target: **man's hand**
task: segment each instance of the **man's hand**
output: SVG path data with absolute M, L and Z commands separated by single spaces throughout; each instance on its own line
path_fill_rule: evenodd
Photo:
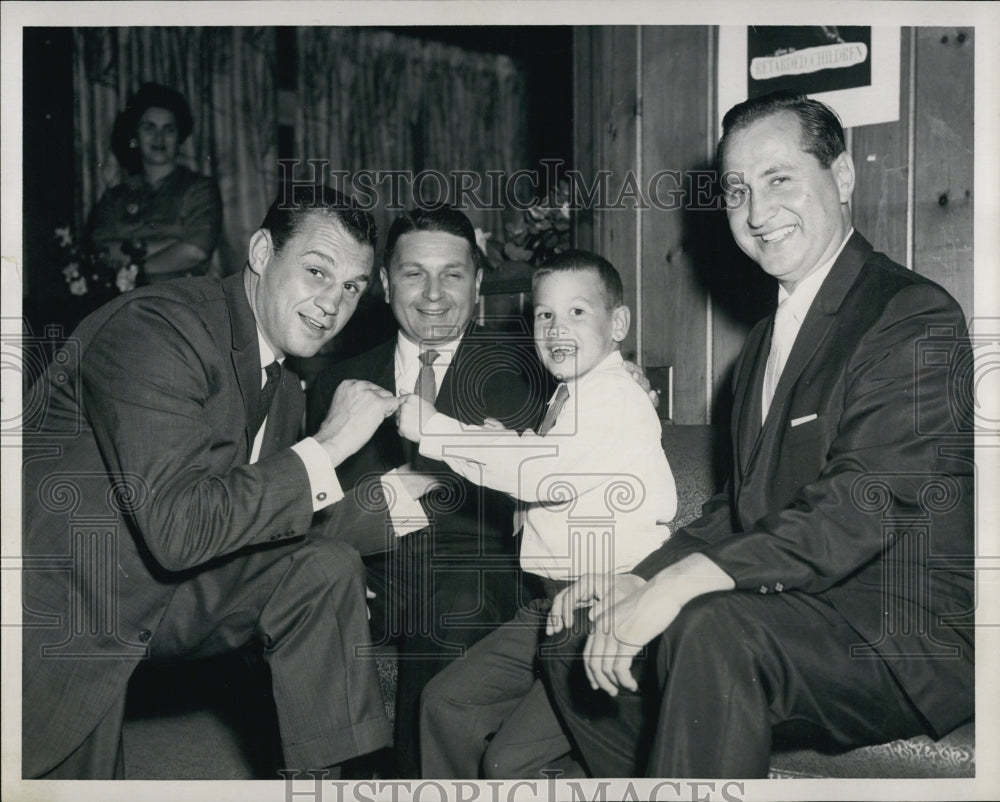
M 419 443 L 421 438 L 422 430 L 422 423 L 430 419 L 436 412 L 435 407 L 414 393 L 403 397 L 397 418 L 397 422 L 401 436 L 411 441 Z
M 652 593 L 648 582 L 633 593 L 606 607 L 600 615 L 594 617 L 593 629 L 585 645 L 583 655 L 586 676 L 594 690 L 599 688 L 616 697 L 620 688 L 637 691 L 638 686 L 631 672 L 632 659 L 645 645 L 666 630 L 682 607 L 670 594 Z
M 666 568 L 632 593 L 609 605 L 604 605 L 600 614 L 593 617 L 594 625 L 584 650 L 585 672 L 593 688 L 600 688 L 615 697 L 621 687 L 636 692 L 637 684 L 631 672 L 632 660 L 642 647 L 666 630 L 673 622 L 683 606 L 696 597 L 711 592 L 733 590 L 733 579 L 703 554 L 695 553 Z
M 654 407 L 658 409 L 660 402 L 660 397 L 658 393 L 652 389 L 648 379 L 640 367 L 635 363 L 626 359 L 622 365 L 632 378 L 646 393 Z
M 590 618 L 592 620 L 606 608 L 639 589 L 646 581 L 632 574 L 588 574 L 581 577 L 577 582 L 561 591 L 555 596 L 546 623 L 546 634 L 551 635 L 571 627 L 575 609 L 591 606 Z
M 340 384 L 335 393 L 327 415 L 314 437 L 326 450 L 334 466 L 338 466 L 344 459 L 353 454 L 365 444 L 385 418 L 393 414 L 398 408 L 402 400 L 386 390 L 370 382 L 357 380 L 348 380 Z

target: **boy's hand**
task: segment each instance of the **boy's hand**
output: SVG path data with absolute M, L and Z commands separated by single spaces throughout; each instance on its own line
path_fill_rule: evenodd
M 435 407 L 417 395 L 412 393 L 403 397 L 403 400 L 397 414 L 397 424 L 401 435 L 411 441 L 419 443 L 421 438 L 422 430 L 422 423 L 430 419 L 436 412 Z
M 624 359 L 623 366 L 636 383 L 641 387 L 650 399 L 655 409 L 658 408 L 660 403 L 660 397 L 658 393 L 652 389 L 648 379 L 640 367 L 636 363 Z

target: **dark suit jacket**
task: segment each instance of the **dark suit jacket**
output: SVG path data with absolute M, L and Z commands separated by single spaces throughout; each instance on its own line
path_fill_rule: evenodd
M 439 390 L 435 409 L 466 423 L 481 425 L 485 416 L 497 419 L 509 428 L 523 430 L 537 425 L 552 385 L 551 377 L 538 362 L 530 338 L 493 332 L 470 323 Z M 492 553 L 510 533 L 515 503 L 505 494 L 469 483 L 441 462 L 424 461 L 423 468 L 440 474 L 450 486 L 449 493 L 422 502 L 437 531 L 479 535 L 485 553 Z M 339 384 L 346 379 L 366 379 L 395 393 L 395 338 L 363 354 L 339 364 L 320 376 L 310 393 L 307 432 L 317 430 Z M 387 420 L 361 450 L 338 466 L 338 476 L 345 490 L 365 480 L 371 481 L 406 462 L 403 443 L 393 420 Z
M 269 415 L 260 461 L 248 464 L 253 435 L 248 428 L 248 415 L 260 393 L 260 362 L 256 325 L 239 274 L 220 282 L 205 278 L 179 280 L 131 292 L 102 307 L 79 325 L 32 395 L 45 399 L 44 420 L 24 441 L 24 573 L 23 772 L 28 777 L 42 773 L 64 758 L 90 731 L 124 687 L 151 639 L 180 579 L 246 547 L 263 547 L 307 534 L 313 518 L 308 477 L 301 459 L 287 447 L 295 443 L 304 408 L 298 378 L 285 369 Z M 353 530 L 364 512 L 349 498 L 338 504 L 330 526 Z
M 848 242 L 813 302 L 783 370 L 766 422 L 761 426 L 761 391 L 774 317 L 763 320 L 752 330 L 735 366 L 732 429 L 734 472 L 728 488 L 705 504 L 702 517 L 683 529 L 634 570 L 646 579 L 690 552 L 702 552 L 733 577 L 738 591 L 760 593 L 801 592 L 823 596 L 857 631 L 856 658 L 882 657 L 938 735 L 946 732 L 973 714 L 973 471 L 968 386 L 960 386 L 972 374 L 950 371 L 968 357 L 964 316 L 955 301 L 939 286 L 890 261 L 856 233 Z

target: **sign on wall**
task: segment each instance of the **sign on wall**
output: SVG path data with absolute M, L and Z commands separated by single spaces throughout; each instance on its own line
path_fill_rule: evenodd
M 839 113 L 845 128 L 899 120 L 900 29 L 896 27 L 846 26 L 719 26 L 719 78 L 718 95 L 720 130 L 723 114 L 736 103 L 778 90 L 790 90 L 804 93 L 833 107 Z

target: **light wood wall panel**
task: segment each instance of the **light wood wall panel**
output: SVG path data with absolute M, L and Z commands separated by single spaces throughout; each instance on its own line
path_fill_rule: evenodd
M 688 185 L 690 169 L 709 167 L 709 85 L 713 75 L 708 58 L 710 29 L 703 26 L 643 27 L 642 32 L 641 188 L 648 193 L 650 208 L 641 211 L 641 261 L 642 299 L 637 336 L 641 336 L 643 366 L 673 365 L 675 387 L 684 387 L 686 392 L 674 395 L 673 418 L 692 420 L 705 415 L 709 309 L 705 277 L 699 273 L 699 238 L 690 236 L 701 221 L 690 218 L 705 214 L 680 203 L 677 208 L 662 209 L 660 201 L 670 204 L 670 193 Z M 661 170 L 669 173 L 656 180 Z
M 968 318 L 973 314 L 973 50 L 973 28 L 917 28 L 915 37 L 914 146 L 915 171 L 912 204 L 913 226 L 913 269 L 945 286 L 961 302 Z

